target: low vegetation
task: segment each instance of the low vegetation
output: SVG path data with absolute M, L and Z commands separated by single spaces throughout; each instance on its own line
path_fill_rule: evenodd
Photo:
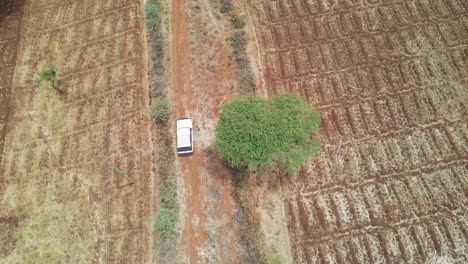
M 246 52 L 247 44 L 247 35 L 244 29 L 242 29 L 246 26 L 245 17 L 240 8 L 234 5 L 231 0 L 221 0 L 221 12 L 227 15 L 234 26 L 236 30 L 231 36 L 226 39 L 232 50 L 231 58 L 237 62 L 237 69 L 236 71 L 239 78 L 239 85 L 241 89 L 241 94 L 252 94 L 254 90 L 255 84 L 255 80 L 254 75 L 252 72 L 250 62 Z
M 246 39 L 245 32 L 243 31 L 237 31 L 231 36 L 226 39 L 227 43 L 228 42 L 232 49 L 232 54 L 233 58 L 237 60 L 241 59 L 242 54 L 246 47 Z
M 244 27 L 246 25 L 244 16 L 241 11 L 240 8 L 236 7 L 232 2 L 232 0 L 222 0 L 221 3 L 221 12 L 227 14 L 234 25 L 236 29 L 240 29 Z
M 154 229 L 160 237 L 166 237 L 174 234 L 175 230 L 175 226 L 177 221 L 179 208 L 178 207 L 176 191 L 175 187 L 171 186 L 165 186 L 162 190 L 160 198 L 160 208 L 155 218 L 154 225 Z
M 281 255 L 280 255 L 275 251 L 270 249 L 265 253 L 263 257 L 264 263 L 269 264 L 281 264 L 286 263 Z
M 174 246 L 177 240 L 178 233 L 176 228 L 179 216 L 180 209 L 177 196 L 178 185 L 176 179 L 173 175 L 177 174 L 175 166 L 175 157 L 173 151 L 166 151 L 173 147 L 172 136 L 172 127 L 170 123 L 165 121 L 169 120 L 170 110 L 166 79 L 167 76 L 164 62 L 166 58 L 168 43 L 167 32 L 168 34 L 167 13 L 164 11 L 168 10 L 164 1 L 156 0 L 147 0 L 143 9 L 143 14 L 147 28 L 147 36 L 149 56 L 149 80 L 151 89 L 150 94 L 152 102 L 148 110 L 149 115 L 155 120 L 152 138 L 157 146 L 154 153 L 155 183 L 157 187 L 155 204 L 157 209 L 154 217 L 153 224 L 155 242 L 155 259 L 157 263 L 173 263 L 178 251 Z
M 246 53 L 246 44 L 247 46 L 246 33 L 243 31 L 236 31 L 233 35 L 227 38 L 226 40 L 231 47 L 232 51 L 231 57 L 237 62 L 237 74 L 239 78 L 239 83 L 241 90 L 244 94 L 251 92 L 255 86 L 254 76 L 251 70 L 250 66 L 250 62 Z
M 150 105 L 149 109 L 149 113 L 151 117 L 157 120 L 162 122 L 166 121 L 169 117 L 170 107 L 169 103 L 167 99 L 157 99 Z
M 232 3 L 232 0 L 221 0 L 221 10 L 219 10 L 223 13 L 228 13 L 232 11 L 234 7 Z
M 161 16 L 160 18 L 161 12 L 161 6 L 158 1 L 154 0 L 149 0 L 145 3 L 144 8 L 144 16 L 145 22 L 148 28 L 152 30 L 158 30 L 160 26 L 161 20 Z
M 62 91 L 58 88 L 57 83 L 57 68 L 55 64 L 48 64 L 46 67 L 41 70 L 38 71 L 38 78 L 37 83 L 40 87 L 44 82 L 48 82 L 51 86 L 54 89 L 60 93 L 62 93 Z
M 236 31 L 233 36 L 227 38 L 227 40 L 232 49 L 232 58 L 238 63 L 237 74 L 239 78 L 240 89 L 244 92 L 252 90 L 255 85 L 254 76 L 252 72 L 250 67 L 250 63 L 245 50 L 247 45 L 246 34 L 244 31 Z
M 19 243 L 23 244 L 26 252 L 21 252 L 21 261 L 32 261 L 29 263 L 51 263 L 56 262 L 63 256 L 63 252 L 59 249 L 60 247 L 57 243 L 57 241 L 50 239 L 50 235 L 47 231 L 50 227 L 50 217 L 46 213 L 42 213 L 36 218 L 31 220 L 21 231 L 19 235 Z
M 320 148 L 320 140 L 318 136 L 320 117 L 314 107 L 306 103 L 301 97 L 290 94 L 284 94 L 269 99 L 251 95 L 239 96 L 222 106 L 222 111 L 216 126 L 215 137 L 215 148 L 233 168 L 248 167 L 249 170 L 256 170 L 261 166 L 277 165 L 287 173 L 292 173 L 298 169 L 304 161 L 316 154 Z

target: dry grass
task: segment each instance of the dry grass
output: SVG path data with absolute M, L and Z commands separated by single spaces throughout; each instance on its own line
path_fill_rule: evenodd
M 91 219 L 85 213 L 89 206 L 86 189 L 69 183 L 72 181 L 63 181 L 55 185 L 48 185 L 36 183 L 25 188 L 20 187 L 20 185 L 10 185 L 6 195 L 11 209 L 15 209 L 19 207 L 24 208 L 27 202 L 36 197 L 46 196 L 44 202 L 40 205 L 33 203 L 34 207 L 29 208 L 29 217 L 20 223 L 18 230 L 16 244 L 12 251 L 6 258 L 2 260 L 2 263 L 35 263 L 39 264 L 54 263 L 60 262 L 66 260 L 70 263 L 80 263 L 91 262 L 93 257 L 92 251 L 95 246 L 94 239 L 91 234 L 96 233 Z M 71 198 L 74 200 L 65 204 L 49 200 L 54 197 Z M 37 185 L 46 187 L 40 190 Z M 79 221 L 79 226 L 75 223 Z
M 255 202 L 253 198 L 253 186 L 255 186 L 255 182 L 252 177 L 249 177 L 248 173 L 239 171 L 234 171 L 232 181 L 234 188 L 233 198 L 240 208 L 235 215 L 235 219 L 240 225 L 240 239 L 239 243 L 241 247 L 240 253 L 237 260 L 241 263 L 258 263 L 262 260 L 261 245 L 262 237 L 260 223 L 260 215 L 255 212 Z
M 149 179 L 152 171 L 147 170 L 145 176 L 138 171 L 151 150 L 149 144 L 149 119 L 144 119 L 143 109 L 131 94 L 121 92 L 122 96 L 114 96 L 120 90 L 131 91 L 122 84 L 143 82 L 136 71 L 146 72 L 145 66 L 136 59 L 134 64 L 122 63 L 123 67 L 104 67 L 115 60 L 109 51 L 117 49 L 123 54 L 121 59 L 137 55 L 142 50 L 139 32 L 104 32 L 98 29 L 99 34 L 90 39 L 89 33 L 74 27 L 103 29 L 89 12 L 78 12 L 87 23 L 74 23 L 70 16 L 48 12 L 28 12 L 22 32 L 23 51 L 19 51 L 13 87 L 14 100 L 5 143 L 3 171 L 6 176 L 0 183 L 0 218 L 17 217 L 20 222 L 12 235 L 16 241 L 8 254 L 0 257 L 0 263 L 79 263 L 104 262 L 106 255 L 106 230 L 108 213 L 106 188 L 111 174 L 113 183 L 110 225 L 118 230 L 118 235 L 111 238 L 110 248 L 115 261 L 149 259 L 150 254 L 132 254 L 131 250 L 147 251 L 150 230 L 149 215 L 152 191 L 150 180 L 142 187 L 142 179 Z M 35 87 L 35 65 L 41 65 L 46 61 L 55 61 L 59 70 L 59 85 L 66 93 L 63 97 L 53 90 Z M 60 23 L 48 25 L 55 35 L 49 39 L 31 40 L 29 33 L 33 30 L 45 30 L 31 21 L 42 20 L 47 21 L 53 15 L 59 19 L 68 19 L 69 32 L 73 32 L 80 45 L 69 43 L 69 36 L 62 35 L 64 29 Z M 123 188 L 121 182 L 126 180 L 112 175 L 111 168 L 108 175 L 103 159 L 108 159 L 124 171 L 131 169 L 142 175 L 134 188 Z M 54 2 L 52 7 L 59 12 L 69 11 L 74 12 L 85 5 L 94 5 L 94 2 L 78 2 L 63 8 L 70 3 Z M 104 16 L 110 21 L 109 11 L 113 10 L 111 5 L 96 5 L 88 8 L 100 12 L 98 17 Z M 129 1 L 125 12 L 135 14 L 135 5 Z M 146 225 L 147 229 L 134 233 L 128 229 Z M 135 15 L 121 22 L 137 24 Z M 122 123 L 120 113 L 127 115 L 128 119 Z M 80 53 L 82 61 L 78 62 L 78 56 L 67 56 Z M 117 86 L 110 95 L 108 88 Z M 124 250 L 129 253 L 129 257 L 122 255 Z M 136 85 L 144 90 L 148 86 Z M 111 40 L 100 41 L 103 37 Z M 120 140 L 124 136 L 127 142 Z
M 281 194 L 282 190 L 273 188 L 265 185 L 272 185 L 273 183 L 270 184 L 264 183 L 264 187 L 266 190 L 262 191 L 258 198 L 258 206 L 255 211 L 259 214 L 260 225 L 263 243 L 263 258 L 265 263 L 292 263 L 292 258 L 290 250 L 291 246 L 287 225 L 285 225 L 287 220 L 285 216 L 283 198 Z M 270 178 L 269 174 L 264 176 Z

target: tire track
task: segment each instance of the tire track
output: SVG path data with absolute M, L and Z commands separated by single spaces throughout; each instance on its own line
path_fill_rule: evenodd
M 183 182 L 185 191 L 184 204 L 184 219 L 181 245 L 183 250 L 180 254 L 185 254 L 188 258 L 189 263 L 202 263 L 202 257 L 199 250 L 204 246 L 207 236 L 205 228 L 206 224 L 206 218 L 205 211 L 203 207 L 205 203 L 205 196 L 201 184 L 202 150 L 198 150 L 196 144 L 193 155 L 189 156 L 182 156 L 178 157 L 178 169 Z M 173 120 L 185 116 L 192 117 L 194 110 L 193 88 L 191 83 L 190 56 L 189 44 L 188 19 L 186 11 L 186 0 L 173 1 L 171 7 L 172 60 L 172 101 L 175 108 Z

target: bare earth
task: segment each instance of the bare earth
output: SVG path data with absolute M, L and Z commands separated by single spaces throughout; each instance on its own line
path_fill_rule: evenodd
M 468 259 L 468 198 L 468 136 L 467 132 L 468 82 L 468 2 L 455 0 L 413 1 L 353 1 L 257 0 L 249 2 L 259 42 L 265 87 L 269 95 L 285 91 L 299 93 L 320 110 L 323 121 L 321 128 L 324 150 L 284 184 L 289 228 L 293 249 L 294 263 L 418 263 L 437 260 L 441 263 L 466 263 Z

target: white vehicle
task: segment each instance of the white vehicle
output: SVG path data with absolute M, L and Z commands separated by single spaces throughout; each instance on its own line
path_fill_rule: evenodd
M 193 131 L 192 120 L 189 118 L 181 118 L 177 120 L 177 131 L 176 141 L 177 153 L 180 154 L 188 154 L 193 153 Z

